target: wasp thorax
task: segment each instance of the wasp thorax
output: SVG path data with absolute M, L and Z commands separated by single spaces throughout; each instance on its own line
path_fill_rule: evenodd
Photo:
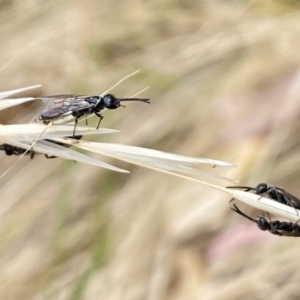
M 98 96 L 93 96 L 85 98 L 85 101 L 91 104 L 92 104 L 96 105 L 99 101 L 100 97 Z
M 119 107 L 120 105 L 120 100 L 115 97 L 115 96 L 111 94 L 108 94 L 103 97 L 103 102 L 106 108 L 109 109 L 115 109 Z

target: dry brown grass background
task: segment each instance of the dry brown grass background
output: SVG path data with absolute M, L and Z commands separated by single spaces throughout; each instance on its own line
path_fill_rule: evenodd
M 237 164 L 237 169 L 220 170 L 219 174 L 239 179 L 242 184 L 256 185 L 261 182 L 278 185 L 299 196 L 300 158 L 299 152 L 300 54 L 300 5 L 296 1 L 237 1 L 154 1 L 150 0 L 104 1 L 64 1 L 0 1 L 1 33 L 0 67 L 1 91 L 39 83 L 43 85 L 42 94 L 78 93 L 83 94 L 99 94 L 136 69 L 142 71 L 112 91 L 117 95 L 129 96 L 149 85 L 150 89 L 142 94 L 151 98 L 152 104 L 131 103 L 124 109 L 106 112 L 102 127 L 121 129 L 120 133 L 101 138 L 101 140 L 151 148 L 180 154 L 224 160 Z M 129 175 L 115 173 L 61 159 L 47 160 L 40 154 L 32 161 L 26 156 L 0 183 L 0 299 L 89 299 L 146 299 L 150 300 L 207 299 L 299 299 L 299 239 L 274 237 L 257 229 L 255 225 L 231 212 L 227 196 L 198 184 L 122 163 L 114 163 L 131 171 Z M 42 108 L 32 104 L 8 110 L 1 114 L 1 123 L 28 121 Z M 1 168 L 4 172 L 17 158 L 1 154 Z M 261 212 L 252 212 L 254 217 Z

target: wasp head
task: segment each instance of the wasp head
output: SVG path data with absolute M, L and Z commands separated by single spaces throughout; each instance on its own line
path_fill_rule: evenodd
M 14 154 L 13 146 L 12 146 L 8 144 L 4 144 L 2 145 L 1 146 L 1 150 L 4 150 L 6 155 L 7 155 L 9 156 Z
M 108 109 L 115 109 L 119 107 L 120 105 L 120 99 L 116 98 L 115 96 L 111 94 L 108 94 L 106 95 L 102 98 L 104 107 Z
M 268 188 L 267 184 L 263 183 L 261 183 L 257 185 L 256 190 L 256 194 L 257 194 L 259 195 L 267 192 Z
M 270 223 L 263 217 L 257 217 L 256 222 L 257 225 L 259 229 L 263 230 L 264 231 L 269 230 L 271 227 Z
M 103 95 L 102 102 L 105 108 L 110 109 L 115 109 L 121 106 L 124 107 L 126 106 L 121 105 L 120 102 L 125 101 L 139 101 L 143 102 L 150 103 L 149 99 L 139 98 L 118 98 L 111 94 L 108 94 L 104 96 Z

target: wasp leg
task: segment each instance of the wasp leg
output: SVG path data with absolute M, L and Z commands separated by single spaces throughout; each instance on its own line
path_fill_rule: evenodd
M 265 196 L 262 195 L 256 200 L 259 201 Z
M 102 117 L 104 116 L 100 114 L 96 112 L 95 111 L 96 116 L 100 117 L 99 118 L 99 121 L 97 126 L 96 129 L 99 129 L 100 125 L 101 122 L 104 117 Z
M 33 159 L 35 155 L 35 151 L 32 151 L 30 155 L 30 158 Z
M 52 156 L 47 154 L 45 154 L 45 157 L 48 159 L 58 158 L 56 156 Z
M 78 121 L 78 117 L 75 118 L 75 123 L 73 131 L 73 136 L 75 136 L 75 132 Z

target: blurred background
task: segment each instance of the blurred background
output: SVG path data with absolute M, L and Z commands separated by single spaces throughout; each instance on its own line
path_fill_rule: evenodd
M 100 126 L 122 130 L 117 134 L 88 138 L 100 141 L 122 143 L 186 155 L 224 160 L 238 165 L 235 169 L 217 169 L 218 174 L 240 180 L 240 184 L 254 186 L 261 182 L 277 185 L 299 197 L 300 157 L 299 151 L 300 61 L 300 2 L 295 0 L 235 1 L 165 0 L 83 1 L 1 0 L 0 4 L 1 34 L 0 78 L 2 91 L 40 83 L 44 87 L 30 96 L 71 93 L 86 94 L 101 94 L 123 77 L 138 69 L 142 71 L 111 91 L 119 97 L 130 96 L 150 85 L 140 96 L 151 98 L 151 105 L 131 103 L 115 111 L 107 111 Z M 130 171 L 130 175 L 116 173 L 62 159 L 47 160 L 42 154 L 32 159 L 25 157 L 0 181 L 0 299 L 73 299 L 147 299 L 151 300 L 206 299 L 300 299 L 298 257 L 300 239 L 274 236 L 258 230 L 255 224 L 230 211 L 229 196 L 196 183 L 120 162 L 105 160 Z M 31 103 L 1 112 L 0 124 L 19 123 L 32 120 L 42 110 L 38 103 Z M 1 153 L 1 173 L 18 159 Z M 255 217 L 261 213 L 239 205 L 241 209 Z M 89 125 L 96 126 L 98 119 L 92 118 Z M 225 187 L 231 183 L 212 181 Z

